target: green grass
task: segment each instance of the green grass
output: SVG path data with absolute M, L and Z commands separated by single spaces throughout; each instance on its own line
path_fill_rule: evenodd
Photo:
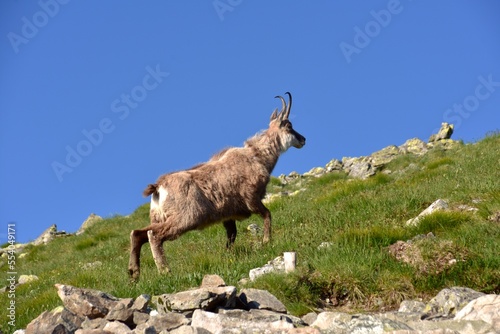
M 269 186 L 270 192 L 291 191 L 301 188 L 307 189 L 294 196 L 281 198 L 268 205 L 273 217 L 273 243 L 265 245 L 245 229 L 250 223 L 263 224 L 257 215 L 238 223 L 239 234 L 232 251 L 225 251 L 225 232 L 220 224 L 204 230 L 190 232 L 175 241 L 165 243 L 166 258 L 173 272 L 168 275 L 158 275 L 148 246 L 143 247 L 141 280 L 136 284 L 130 283 L 127 274 L 130 230 L 148 225 L 149 205 L 142 205 L 129 217 L 115 216 L 101 221 L 80 235 L 57 239 L 45 246 L 30 247 L 26 257 L 17 260 L 16 267 L 19 274 L 36 274 L 41 280 L 16 288 L 17 328 L 23 328 L 38 315 L 61 304 L 54 287 L 57 283 L 102 290 L 118 297 L 135 297 L 145 292 L 152 295 L 180 291 L 198 286 L 205 274 L 220 274 L 229 285 L 238 285 L 239 280 L 247 276 L 250 269 L 261 266 L 286 251 L 297 251 L 297 270 L 290 275 L 275 274 L 262 277 L 247 286 L 268 290 L 284 302 L 290 312 L 299 315 L 328 306 L 350 311 L 359 310 L 372 311 L 395 308 L 403 299 L 434 296 L 441 288 L 460 285 L 488 293 L 500 293 L 500 225 L 487 219 L 500 209 L 500 134 L 493 134 L 475 144 L 461 145 L 449 152 L 437 148 L 420 157 L 411 155 L 400 156 L 384 168 L 393 172 L 388 175 L 381 173 L 367 180 L 352 180 L 343 173 L 332 173 L 319 178 L 302 178 L 296 183 L 283 185 L 274 177 Z M 388 252 L 387 247 L 398 240 L 407 240 L 431 232 L 436 236 L 436 241 L 424 241 L 421 256 L 431 262 L 436 256 L 435 249 L 452 253 L 458 262 L 438 274 L 420 272 L 418 268 L 396 261 Z M 414 217 L 438 198 L 448 200 L 451 210 L 437 213 L 422 219 L 417 227 L 406 227 L 404 222 Z M 458 205 L 467 205 L 479 208 L 477 212 L 459 211 Z M 2 317 L 0 328 L 5 334 L 13 331 Z M 0 278 L 6 282 L 7 265 L 2 263 Z M 7 305 L 9 300 L 6 293 L 0 295 L 0 305 Z M 102 265 L 84 269 L 84 264 L 100 261 Z M 321 242 L 331 242 L 331 247 L 317 250 Z

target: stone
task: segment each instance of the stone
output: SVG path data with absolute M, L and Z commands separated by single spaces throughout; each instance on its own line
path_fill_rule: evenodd
M 268 263 L 261 267 L 252 269 L 249 271 L 249 277 L 251 281 L 253 281 L 257 278 L 263 275 L 275 272 L 285 272 L 285 265 L 283 256 L 280 256 L 268 262 Z
M 437 134 L 432 134 L 430 137 L 428 142 L 436 142 L 442 140 L 451 138 L 454 129 L 454 125 L 449 123 L 443 122 Z
M 232 333 L 253 333 L 267 330 L 271 332 L 290 329 L 294 328 L 294 325 L 286 320 L 265 321 L 254 319 L 248 320 L 221 313 L 213 313 L 201 310 L 195 310 L 193 314 L 191 326 L 196 327 L 201 327 L 212 333 L 220 333 L 228 330 Z
M 391 145 L 386 147 L 379 151 L 375 152 L 370 155 L 370 159 L 373 166 L 376 167 L 380 167 L 387 164 L 388 163 L 401 154 L 401 153 L 400 149 L 396 146 L 395 145 Z
M 288 312 L 282 302 L 277 299 L 274 295 L 265 290 L 262 290 L 250 288 L 247 288 L 242 290 L 239 296 L 239 300 L 249 309 L 260 309 L 269 310 L 282 313 Z
M 422 313 L 425 308 L 426 304 L 420 301 L 412 300 L 406 300 L 402 302 L 401 303 L 398 312 L 407 313 L 412 313 L 416 312 L 418 313 Z
M 110 310 L 118 304 L 119 299 L 113 296 L 97 290 L 85 289 L 78 288 L 68 285 L 56 284 L 57 292 L 65 307 L 70 311 L 80 317 L 87 317 L 91 319 L 102 317 L 104 317 L 108 314 Z
M 39 280 L 39 277 L 35 275 L 20 275 L 18 279 L 18 284 L 21 284 L 19 285 L 30 283 Z
M 413 139 L 409 139 L 404 143 L 398 147 L 401 152 L 404 153 L 409 153 L 417 155 L 422 155 L 428 152 L 428 146 L 425 142 L 418 138 L 411 138 Z
M 433 213 L 437 211 L 444 210 L 448 209 L 448 203 L 441 199 L 439 199 L 434 202 L 427 208 L 418 215 L 417 217 L 410 219 L 406 222 L 406 226 L 416 226 L 422 218 Z
M 347 329 L 347 323 L 351 321 L 352 316 L 346 313 L 340 312 L 322 312 L 317 315 L 316 320 L 310 326 L 315 327 L 322 331 L 326 331 L 334 333 L 338 332 L 341 333 L 345 333 Z
M 131 307 L 133 310 L 142 312 L 146 312 L 148 308 L 149 303 L 151 300 L 151 296 L 147 294 L 141 294 L 141 295 L 137 297 L 134 301 L 133 305 Z
M 131 307 L 133 304 L 133 298 L 126 298 L 125 299 L 121 299 L 118 303 L 111 308 L 105 318 L 106 320 L 111 321 L 119 321 L 124 323 L 128 325 L 133 325 L 133 321 L 134 311 Z
M 331 161 L 326 164 L 325 168 L 327 173 L 338 171 L 336 172 L 342 171 L 343 167 L 343 165 L 341 161 L 337 159 L 332 159 Z
M 438 314 L 447 317 L 454 315 L 471 301 L 484 295 L 484 293 L 476 291 L 472 289 L 463 287 L 453 287 L 449 288 L 446 288 L 442 290 L 433 298 L 427 303 L 423 312 L 430 315 Z
M 156 301 L 158 312 L 165 314 L 171 311 L 180 312 L 188 312 L 197 309 L 212 310 L 218 307 L 229 307 L 235 303 L 236 292 L 236 288 L 232 286 L 226 287 L 216 287 L 202 288 L 171 294 L 159 295 Z
M 46 244 L 53 240 L 54 239 L 56 234 L 57 234 L 57 228 L 56 224 L 53 224 L 47 229 L 36 239 L 31 243 L 35 246 Z
M 371 163 L 369 157 L 362 156 L 360 157 L 343 157 L 342 160 L 343 169 L 348 175 L 352 177 L 364 179 L 376 173 Z
M 79 229 L 76 233 L 76 235 L 80 235 L 81 234 L 87 229 L 94 224 L 103 220 L 103 218 L 93 213 L 91 213 L 88 217 L 82 224 Z
M 318 316 L 318 314 L 314 312 L 312 312 L 305 314 L 301 319 L 308 325 L 312 325 L 316 320 Z
M 59 334 L 74 333 L 80 326 L 83 320 L 63 307 L 59 307 L 51 311 L 46 311 L 28 324 L 25 333 L 28 334 L 37 334 L 41 333 L 54 334 Z
M 326 173 L 326 169 L 322 167 L 314 167 L 309 171 L 303 174 L 305 175 L 303 176 L 319 177 L 325 174 Z
M 226 286 L 226 284 L 222 278 L 218 275 L 205 275 L 203 278 L 200 288 L 220 287 L 222 287 Z
M 318 250 L 327 249 L 333 246 L 333 242 L 322 242 L 317 248 Z
M 180 313 L 172 312 L 166 312 L 168 313 L 159 314 L 155 316 L 151 316 L 145 326 L 152 326 L 157 332 L 166 331 L 170 331 L 184 325 L 188 325 L 190 321 L 186 316 Z
M 481 320 L 489 324 L 493 325 L 496 332 L 500 332 L 500 295 L 488 294 L 490 295 L 484 295 L 478 298 L 471 301 L 455 315 L 454 320 Z
M 247 229 L 251 234 L 256 236 L 261 234 L 262 232 L 262 228 L 257 224 L 253 223 L 249 225 L 248 225 Z
M 210 334 L 212 333 L 205 329 L 200 327 L 196 327 L 185 325 L 182 326 L 171 331 L 168 333 L 175 334 Z
M 126 325 L 125 324 L 118 321 L 111 321 L 106 324 L 103 329 L 104 332 L 109 332 L 115 334 L 133 334 L 132 330 Z

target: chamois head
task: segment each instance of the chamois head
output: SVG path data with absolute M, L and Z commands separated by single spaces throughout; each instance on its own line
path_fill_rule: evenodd
M 288 106 L 282 96 L 275 96 L 280 99 L 282 103 L 282 107 L 280 111 L 276 108 L 272 114 L 270 120 L 269 128 L 277 131 L 280 139 L 283 152 L 292 146 L 296 148 L 302 148 L 305 144 L 306 139 L 300 134 L 293 129 L 292 124 L 288 119 L 290 112 L 292 101 L 292 97 L 290 93 L 286 92 L 289 97 L 289 101 Z

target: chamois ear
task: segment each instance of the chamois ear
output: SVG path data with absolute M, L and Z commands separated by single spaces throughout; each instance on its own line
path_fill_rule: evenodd
M 273 112 L 270 118 L 270 121 L 272 121 L 276 119 L 277 118 L 277 114 L 278 110 L 277 107 Z

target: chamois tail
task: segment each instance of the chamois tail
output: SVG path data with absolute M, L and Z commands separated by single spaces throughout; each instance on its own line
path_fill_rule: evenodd
M 157 189 L 158 185 L 156 184 L 149 184 L 143 192 L 143 196 L 146 197 L 150 196 L 152 194 L 157 192 Z

